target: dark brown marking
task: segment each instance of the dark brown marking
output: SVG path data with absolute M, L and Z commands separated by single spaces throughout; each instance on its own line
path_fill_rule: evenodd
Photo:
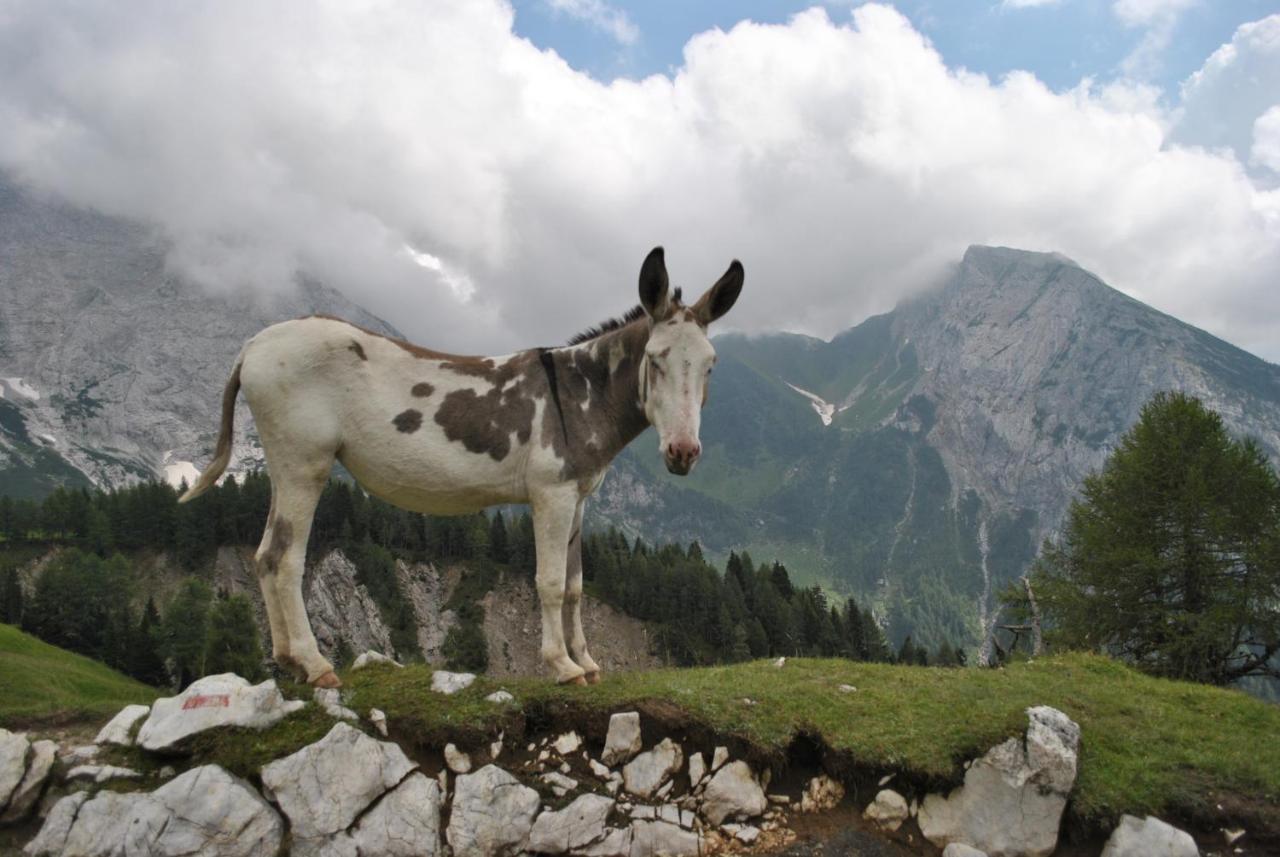
M 407 409 L 394 417 L 392 421 L 400 433 L 412 433 L 416 431 L 421 427 L 422 421 L 422 413 L 415 409 Z
M 361 344 L 359 342 L 353 341 L 348 349 L 353 352 L 363 361 L 367 361 L 368 359 Z
M 526 443 L 531 439 L 536 398 L 544 398 L 548 392 L 546 377 L 540 366 L 535 352 L 522 352 L 499 365 L 489 359 L 485 368 L 471 364 L 464 366 L 443 365 L 462 374 L 479 375 L 495 385 L 483 394 L 467 389 L 450 392 L 444 398 L 434 417 L 435 421 L 443 427 L 448 440 L 461 442 L 469 452 L 488 455 L 496 461 L 503 461 L 511 451 L 513 433 L 520 444 Z
M 423 398 L 429 397 L 434 391 L 434 387 L 430 384 L 426 382 L 419 382 L 412 387 L 411 390 L 412 395 L 416 397 Z
M 269 524 L 271 535 L 267 550 L 263 556 L 259 568 L 259 574 L 263 576 L 272 576 L 276 574 L 283 556 L 288 550 L 292 542 L 293 529 L 291 523 L 285 519 L 277 516 L 273 520 L 269 517 Z

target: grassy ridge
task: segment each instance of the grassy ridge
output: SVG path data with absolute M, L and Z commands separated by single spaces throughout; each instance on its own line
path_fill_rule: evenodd
M 1073 815 L 1087 821 L 1113 820 L 1121 813 L 1177 814 L 1195 811 L 1219 791 L 1274 804 L 1280 797 L 1280 709 L 1239 692 L 1150 678 L 1100 656 L 1065 655 L 995 670 L 951 670 L 855 663 L 841 660 L 790 660 L 780 669 L 765 661 L 717 668 L 670 670 L 613 675 L 596 687 L 559 688 L 541 680 L 503 681 L 526 713 L 568 708 L 590 715 L 654 700 L 680 707 L 694 726 L 731 736 L 777 758 L 800 732 L 818 736 L 833 750 L 858 765 L 900 770 L 919 778 L 959 783 L 965 760 L 1026 729 L 1025 707 L 1044 704 L 1060 708 L 1081 724 L 1083 735 L 1080 770 L 1072 805 Z M 349 675 L 350 703 L 358 712 L 381 707 L 394 725 L 416 731 L 427 744 L 453 737 L 474 739 L 511 721 L 511 711 L 482 701 L 499 683 L 485 678 L 453 698 L 431 693 L 428 667 L 366 670 Z M 840 693 L 839 684 L 855 685 L 857 692 Z
M 148 703 L 157 696 L 157 691 L 126 677 L 98 662 L 45 643 L 10 625 L 0 624 L 0 726 L 9 726 L 47 717 L 101 717 L 105 719 L 129 703 Z

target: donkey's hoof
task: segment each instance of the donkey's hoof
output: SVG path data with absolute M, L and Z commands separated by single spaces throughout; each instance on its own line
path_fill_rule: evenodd
M 334 671 L 332 670 L 323 674 L 310 683 L 313 687 L 320 688 L 340 688 L 343 684 Z
M 586 677 L 583 675 L 579 675 L 572 678 L 559 681 L 558 683 L 562 685 L 571 685 L 586 686 L 588 682 Z
M 586 684 L 593 685 L 600 683 L 601 679 L 600 671 L 596 670 L 585 673 L 584 677 Z

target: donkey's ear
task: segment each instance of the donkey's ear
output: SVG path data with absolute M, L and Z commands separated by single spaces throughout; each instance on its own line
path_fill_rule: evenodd
M 730 310 L 740 294 L 744 281 L 744 269 L 740 262 L 734 259 L 724 275 L 693 305 L 692 309 L 699 322 L 705 326 L 719 318 Z
M 665 264 L 663 247 L 659 246 L 652 249 L 643 262 L 639 277 L 639 295 L 641 304 L 648 315 L 655 321 L 662 321 L 670 314 L 672 306 L 669 296 L 669 280 Z

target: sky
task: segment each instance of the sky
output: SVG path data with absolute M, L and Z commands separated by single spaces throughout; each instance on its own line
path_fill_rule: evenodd
M 699 294 L 737 257 L 746 267 L 746 286 L 724 329 L 797 331 L 828 337 L 942 280 L 970 243 L 1060 251 L 1127 293 L 1271 360 L 1280 361 L 1280 0 L 903 0 L 897 4 L 568 0 L 337 0 L 303 4 L 273 0 L 0 0 L 0 169 L 36 191 L 151 224 L 170 241 L 169 268 L 214 291 L 287 289 L 302 275 L 322 279 L 426 346 L 473 353 L 498 353 L 559 340 L 634 303 L 638 266 L 651 246 L 663 244 L 674 283 Z

